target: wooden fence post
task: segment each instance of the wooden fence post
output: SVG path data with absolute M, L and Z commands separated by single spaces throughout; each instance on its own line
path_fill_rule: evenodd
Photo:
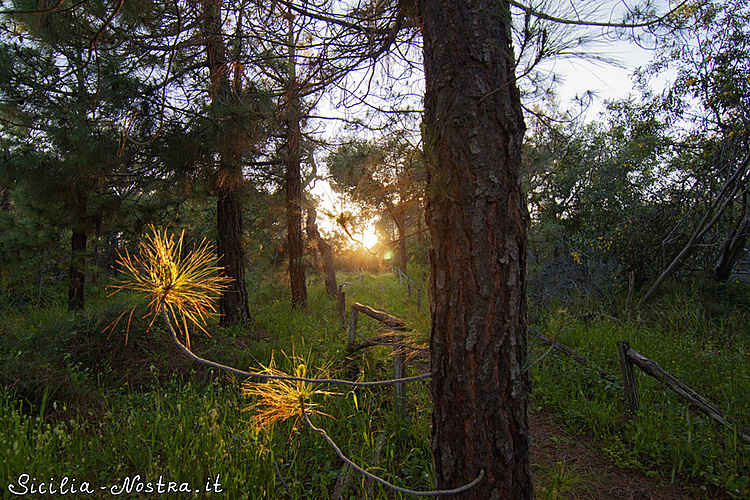
M 394 342 L 393 362 L 394 370 L 394 379 L 399 379 L 404 378 L 405 357 L 403 348 L 399 345 L 403 341 L 403 336 L 399 335 L 394 335 Z M 405 408 L 406 392 L 405 384 L 402 382 L 394 385 L 394 404 L 397 414 L 402 414 Z
M 343 290 L 343 285 L 339 285 L 338 307 L 341 319 L 346 324 L 346 315 L 345 311 L 346 303 L 345 293 Z
M 349 332 L 348 349 L 352 349 L 354 345 L 356 337 L 356 331 L 358 319 L 358 312 L 356 308 L 352 307 L 350 315 Z
M 631 412 L 635 413 L 639 410 L 640 404 L 640 399 L 637 382 L 634 371 L 632 362 L 628 357 L 627 353 L 630 348 L 629 341 L 618 341 L 617 344 L 620 363 L 628 406 Z
M 404 333 L 406 329 L 403 321 L 386 313 L 372 309 L 357 302 L 352 305 L 352 312 L 357 311 L 369 316 L 386 325 L 393 330 L 389 335 L 390 340 L 393 345 L 394 369 L 394 379 L 404 378 L 404 370 L 406 359 L 401 343 L 404 339 Z M 394 403 L 397 413 L 401 413 L 405 407 L 406 393 L 405 383 L 401 382 L 394 384 Z

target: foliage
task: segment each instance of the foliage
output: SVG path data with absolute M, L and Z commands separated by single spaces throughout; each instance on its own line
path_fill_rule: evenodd
M 145 295 L 153 322 L 164 306 L 174 317 L 181 321 L 183 335 L 190 346 L 189 326 L 195 326 L 208 333 L 202 325 L 208 316 L 215 316 L 217 312 L 213 300 L 229 282 L 228 278 L 219 274 L 220 270 L 213 264 L 214 258 L 212 247 L 203 240 L 195 249 L 187 251 L 183 248 L 184 230 L 176 241 L 165 231 L 152 228 L 153 234 L 147 235 L 141 244 L 139 257 L 132 257 L 127 251 L 119 262 L 126 276 L 111 286 L 117 292 L 121 290 L 131 290 Z M 132 307 L 130 317 L 135 313 L 136 306 Z
M 667 161 L 671 152 L 671 142 L 662 123 L 643 105 L 631 101 L 611 102 L 603 121 L 581 126 L 574 124 L 549 127 L 534 127 L 536 133 L 528 138 L 525 147 L 525 158 L 530 207 L 533 224 L 531 230 L 532 250 L 538 261 L 552 261 L 569 254 L 578 266 L 593 263 L 608 263 L 613 270 L 611 279 L 626 285 L 630 273 L 634 273 L 636 284 L 643 285 L 663 267 L 663 253 L 670 253 L 680 240 L 674 241 L 665 249 L 662 240 L 683 213 L 673 197 L 667 195 L 672 168 Z
M 259 429 L 268 429 L 278 422 L 282 422 L 295 416 L 294 429 L 302 417 L 302 406 L 309 415 L 328 415 L 316 409 L 321 404 L 313 402 L 311 398 L 317 395 L 328 396 L 338 393 L 323 390 L 310 382 L 270 379 L 264 382 L 246 381 L 243 385 L 243 393 L 247 396 L 258 396 L 257 401 L 249 405 L 245 410 L 254 412 L 253 420 Z M 327 367 L 321 367 L 314 374 L 310 374 L 304 358 L 292 355 L 290 359 L 287 355 L 287 361 L 295 367 L 294 376 L 301 378 L 325 378 L 327 373 Z M 274 376 L 287 376 L 287 374 L 277 369 L 273 354 L 268 365 L 263 367 L 262 373 Z

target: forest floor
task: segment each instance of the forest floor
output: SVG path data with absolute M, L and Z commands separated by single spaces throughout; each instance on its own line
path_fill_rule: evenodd
M 560 424 L 556 422 L 553 414 L 545 412 L 529 414 L 531 430 L 533 439 L 532 452 L 532 469 L 537 481 L 537 498 L 542 499 L 599 500 L 695 500 L 702 498 L 721 500 L 729 498 L 717 491 L 705 491 L 700 495 L 695 494 L 693 489 L 649 478 L 639 471 L 618 467 L 597 446 L 593 438 L 585 435 L 572 435 Z

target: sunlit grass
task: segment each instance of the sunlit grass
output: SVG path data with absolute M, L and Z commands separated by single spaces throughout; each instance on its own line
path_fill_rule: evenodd
M 179 330 L 185 337 L 187 346 L 190 347 L 189 326 L 195 326 L 210 336 L 203 326 L 208 318 L 218 315 L 214 299 L 232 281 L 221 273 L 221 269 L 214 264 L 216 259 L 212 246 L 204 240 L 188 252 L 183 249 L 184 229 L 177 239 L 166 231 L 157 229 L 152 226 L 152 234 L 147 235 L 141 243 L 139 256 L 131 256 L 127 249 L 124 256 L 118 252 L 119 259 L 117 263 L 122 266 L 124 277 L 108 287 L 115 289 L 113 294 L 123 290 L 131 290 L 142 293 L 146 298 L 152 325 L 163 304 L 177 321 Z M 126 310 L 110 327 L 114 327 L 127 312 Z M 130 309 L 129 324 L 136 307 Z

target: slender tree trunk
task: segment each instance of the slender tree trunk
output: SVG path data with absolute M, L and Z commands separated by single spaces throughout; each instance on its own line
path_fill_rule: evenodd
M 306 227 L 308 238 L 314 241 L 316 247 L 321 256 L 326 290 L 328 294 L 335 298 L 339 296 L 332 250 L 330 246 L 320 234 L 316 222 L 316 211 L 312 208 L 308 210 L 308 215 L 306 223 Z
M 285 158 L 285 178 L 287 229 L 287 249 L 292 303 L 293 307 L 307 307 L 307 293 L 303 261 L 304 245 L 302 229 L 302 192 L 300 168 L 299 143 L 301 135 L 299 109 L 299 100 L 293 96 L 287 104 L 287 150 Z
M 307 306 L 307 294 L 304 265 L 303 261 L 304 243 L 302 229 L 302 190 L 300 161 L 301 155 L 301 107 L 298 84 L 296 75 L 295 35 L 290 13 L 288 44 L 288 79 L 286 97 L 284 105 L 286 132 L 285 178 L 287 228 L 287 248 L 291 293 L 292 306 L 296 308 Z
M 399 270 L 406 275 L 408 259 L 406 227 L 406 215 L 405 210 L 402 206 L 396 207 L 392 202 L 388 201 L 386 203 L 386 207 L 396 227 L 398 235 L 399 261 Z
M 728 280 L 735 265 L 745 254 L 745 248 L 750 230 L 750 211 L 748 201 L 748 193 L 744 192 L 742 196 L 742 218 L 728 236 L 722 248 L 720 262 L 716 268 L 714 277 L 718 281 L 724 281 Z
M 406 274 L 407 270 L 408 256 L 406 236 L 405 217 L 404 211 L 402 210 L 396 213 L 399 215 L 394 216 L 398 232 L 399 254 L 399 267 L 402 273 Z
M 87 238 L 87 233 L 83 230 L 74 229 L 72 234 L 71 243 L 71 262 L 69 274 L 69 287 L 68 310 L 73 311 L 83 310 L 85 303 L 84 289 L 85 281 L 85 261 Z
M 432 447 L 437 489 L 456 488 L 476 479 L 483 470 L 486 477 L 472 489 L 449 498 L 524 500 L 534 496 L 529 459 L 530 438 L 527 411 L 530 381 L 523 369 L 526 358 L 526 307 L 525 274 L 527 214 L 520 181 L 521 145 L 525 129 L 518 90 L 515 82 L 510 30 L 511 19 L 507 0 L 418 1 L 422 23 L 426 85 L 424 125 L 428 176 L 427 181 L 426 220 L 432 239 L 430 255 L 432 382 Z
M 245 251 L 243 237 L 242 201 L 239 193 L 234 189 L 224 189 L 219 192 L 217 203 L 217 251 L 219 256 L 218 265 L 223 268 L 226 275 L 233 279 L 228 288 L 219 297 L 220 314 L 220 325 L 226 326 L 234 323 L 248 321 L 250 317 L 245 279 Z

